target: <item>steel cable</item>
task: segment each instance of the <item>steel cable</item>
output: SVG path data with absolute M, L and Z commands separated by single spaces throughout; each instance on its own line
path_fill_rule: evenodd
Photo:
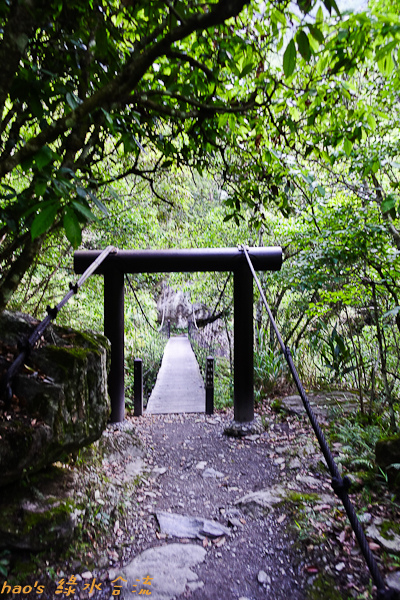
M 142 307 L 135 290 L 127 274 L 125 274 L 126 279 L 131 290 L 138 305 L 141 312 L 150 328 L 157 333 L 159 333 L 159 330 L 154 327 L 150 322 Z
M 378 600 L 399 600 L 400 596 L 399 592 L 391 588 L 386 587 L 375 558 L 370 548 L 364 532 L 356 514 L 354 507 L 348 495 L 348 490 L 350 485 L 350 481 L 346 476 L 342 478 L 321 428 L 312 409 L 294 364 L 291 352 L 285 345 L 279 331 L 260 284 L 249 255 L 247 247 L 243 245 L 240 247 L 243 251 L 269 317 L 272 326 L 285 357 L 308 416 L 333 479 L 331 483 L 333 490 L 341 501 L 344 507 L 352 528 L 355 534 L 373 580 L 377 588 L 377 596 Z
M 109 254 L 117 252 L 116 248 L 112 246 L 108 246 L 93 262 L 85 271 L 75 284 L 69 283 L 69 291 L 55 307 L 47 306 L 46 310 L 48 314 L 39 324 L 34 330 L 30 336 L 20 344 L 21 351 L 17 357 L 13 362 L 3 377 L 0 383 L 0 394 L 5 400 L 6 406 L 11 402 L 12 396 L 11 381 L 18 371 L 27 356 L 41 337 L 51 321 L 55 319 L 60 310 L 64 307 L 73 295 L 75 295 L 86 280 L 96 270 Z

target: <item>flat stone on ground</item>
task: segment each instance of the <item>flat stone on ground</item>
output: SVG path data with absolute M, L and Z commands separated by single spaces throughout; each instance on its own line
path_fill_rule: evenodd
M 271 509 L 275 506 L 278 505 L 284 501 L 286 497 L 286 491 L 282 486 L 277 485 L 270 488 L 249 493 L 238 500 L 236 503 L 237 504 L 243 507 L 245 506 L 249 507 L 253 504 L 265 509 Z
M 122 575 L 127 581 L 120 595 L 121 600 L 129 600 L 137 597 L 142 589 L 150 591 L 152 600 L 170 600 L 183 594 L 187 585 L 192 589 L 202 586 L 202 582 L 198 580 L 198 576 L 191 569 L 205 560 L 206 551 L 203 547 L 192 544 L 170 544 L 163 546 L 148 549 L 137 556 L 121 570 Z M 146 586 L 145 581 L 151 582 Z
M 203 478 L 211 478 L 219 479 L 224 477 L 224 473 L 218 471 L 211 467 L 206 469 L 205 469 L 202 474 Z
M 396 571 L 388 575 L 386 579 L 386 584 L 391 588 L 399 592 L 400 592 L 400 571 Z
M 366 531 L 366 535 L 370 537 L 377 542 L 386 550 L 392 553 L 396 554 L 400 554 L 400 536 L 389 530 L 384 536 L 381 531 L 381 523 L 375 522 L 368 527 Z
M 334 408 L 340 408 L 343 412 L 348 413 L 356 412 L 358 409 L 358 397 L 354 394 L 347 392 L 323 392 L 319 393 L 308 393 L 307 397 L 313 411 L 318 418 L 326 418 Z M 282 407 L 288 412 L 292 414 L 305 415 L 306 413 L 301 397 L 298 395 L 291 395 L 282 399 Z
M 179 538 L 185 538 L 202 539 L 205 537 L 214 538 L 226 535 L 230 535 L 230 530 L 217 522 L 197 517 L 192 517 L 168 512 L 158 511 L 156 515 L 160 528 L 161 532 Z

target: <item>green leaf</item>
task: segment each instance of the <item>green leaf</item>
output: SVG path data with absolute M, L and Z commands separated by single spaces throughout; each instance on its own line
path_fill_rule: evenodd
M 285 15 L 281 10 L 275 9 L 274 9 L 271 14 L 271 20 L 276 22 L 280 22 L 285 28 L 287 23 Z
M 94 194 L 89 190 L 88 189 L 88 193 L 90 197 L 94 203 L 103 213 L 103 214 L 108 215 L 108 211 L 105 205 L 97 198 L 95 194 Z
M 87 193 L 82 187 L 78 186 L 77 185 L 76 190 L 77 195 L 84 199 L 86 199 L 87 195 Z
M 65 213 L 63 222 L 66 235 L 73 248 L 77 248 L 80 244 L 82 239 L 81 228 L 77 217 L 74 211 L 68 206 Z
M 298 0 L 298 3 L 300 10 L 306 14 L 308 14 L 309 13 L 313 6 L 313 2 L 312 4 L 311 0 Z
M 376 128 L 376 121 L 373 115 L 371 114 L 367 116 L 367 121 L 372 131 L 374 132 Z
M 388 55 L 391 54 L 392 50 L 398 45 L 398 41 L 394 40 L 382 47 L 377 50 L 376 55 L 376 60 L 378 61 L 382 59 Z
M 38 197 L 43 196 L 47 188 L 47 181 L 40 181 L 36 183 L 35 188 L 35 195 Z
M 308 27 L 311 34 L 314 39 L 321 45 L 324 41 L 324 36 L 322 32 L 319 28 L 314 25 L 308 23 Z
M 242 70 L 239 77 L 242 78 L 249 74 L 253 69 L 253 64 L 252 62 L 245 65 Z
M 57 212 L 58 204 L 52 204 L 42 210 L 35 218 L 32 224 L 31 231 L 31 236 L 33 240 L 47 231 L 51 226 L 54 222 Z
M 377 161 L 373 162 L 371 169 L 373 173 L 377 173 L 381 166 L 379 160 L 375 160 Z
M 340 12 L 335 0 L 323 0 L 323 2 L 329 13 L 331 16 L 331 10 L 333 7 L 337 15 L 340 15 Z
M 344 141 L 344 150 L 347 156 L 350 156 L 351 152 L 352 152 L 353 146 L 352 142 L 347 138 L 345 138 Z
M 382 213 L 385 214 L 391 211 L 396 205 L 397 200 L 396 196 L 392 194 L 388 194 L 387 196 L 382 203 L 381 206 Z
M 387 54 L 383 59 L 377 61 L 377 64 L 379 69 L 382 74 L 386 76 L 391 74 L 393 72 L 394 68 L 394 62 L 393 58 L 391 54 Z
M 50 163 L 53 157 L 53 153 L 51 149 L 47 146 L 43 146 L 35 156 L 34 159 L 37 167 L 39 171 L 43 169 L 46 165 Z
M 114 124 L 113 119 L 110 113 L 104 109 L 102 107 L 101 110 L 103 113 L 105 117 L 106 122 L 111 132 L 114 133 Z
M 297 56 L 295 44 L 293 39 L 291 39 L 285 50 L 283 58 L 283 66 L 285 77 L 290 77 L 293 73 L 295 69 L 296 65 L 296 58 Z
M 71 109 L 74 110 L 78 107 L 81 102 L 74 93 L 67 92 L 66 96 L 66 100 Z
M 94 214 L 91 211 L 89 207 L 76 201 L 72 201 L 72 204 L 76 211 L 77 211 L 86 218 L 87 221 L 96 221 L 98 220 Z
M 296 38 L 298 49 L 301 55 L 304 59 L 307 63 L 310 59 L 311 55 L 311 50 L 309 40 L 307 35 L 302 29 L 298 34 Z

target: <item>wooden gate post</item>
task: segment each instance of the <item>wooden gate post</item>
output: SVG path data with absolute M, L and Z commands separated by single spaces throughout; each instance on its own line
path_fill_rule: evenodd
M 125 412 L 124 369 L 124 273 L 116 268 L 105 271 L 104 278 L 104 334 L 110 340 L 111 346 L 111 363 L 108 381 L 108 386 L 111 403 L 111 422 L 120 422 L 124 420 Z
M 134 416 L 142 416 L 143 412 L 143 360 L 137 357 L 134 361 Z
M 214 357 L 208 356 L 206 360 L 205 390 L 206 396 L 206 414 L 212 415 L 214 411 Z
M 253 356 L 253 276 L 247 264 L 243 263 L 236 267 L 234 273 L 234 421 L 241 423 L 254 421 Z

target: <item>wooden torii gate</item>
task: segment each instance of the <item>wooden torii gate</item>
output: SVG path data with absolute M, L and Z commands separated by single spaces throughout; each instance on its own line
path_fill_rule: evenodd
M 111 422 L 119 422 L 124 420 L 125 408 L 124 369 L 124 273 L 186 272 L 207 271 L 232 271 L 234 275 L 234 420 L 240 424 L 254 421 L 253 349 L 253 277 L 242 249 L 238 247 L 234 248 L 174 249 L 164 250 L 116 250 L 108 256 L 93 274 L 104 274 L 104 333 L 111 343 L 111 364 L 108 383 L 111 402 Z M 282 249 L 278 247 L 259 247 L 247 249 L 255 271 L 278 271 L 282 266 Z M 93 250 L 74 252 L 74 269 L 77 274 L 82 274 L 99 255 L 102 251 Z

